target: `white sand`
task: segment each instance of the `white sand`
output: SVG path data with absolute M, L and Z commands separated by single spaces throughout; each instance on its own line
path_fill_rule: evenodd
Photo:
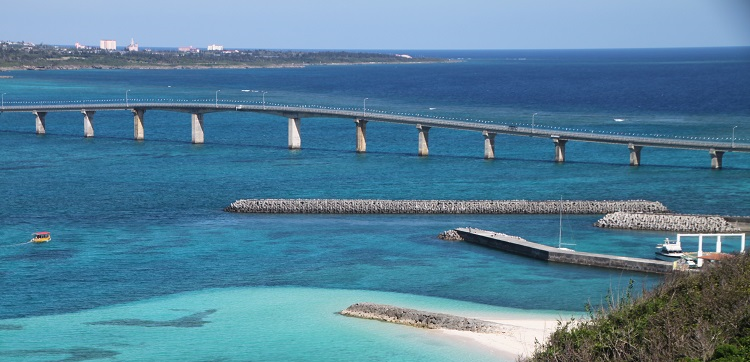
M 468 342 L 477 344 L 489 349 L 508 360 L 514 360 L 519 356 L 529 356 L 534 352 L 535 346 L 535 342 L 544 343 L 552 332 L 556 330 L 560 318 L 552 319 L 547 316 L 536 318 L 532 317 L 522 319 L 484 319 L 484 320 L 501 324 L 508 327 L 507 333 L 501 334 L 490 334 L 451 330 L 444 329 L 439 331 L 450 336 L 464 339 Z

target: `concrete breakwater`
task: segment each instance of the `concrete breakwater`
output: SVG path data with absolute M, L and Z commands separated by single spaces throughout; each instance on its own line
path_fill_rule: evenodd
M 568 249 L 557 248 L 532 242 L 519 237 L 490 231 L 472 228 L 457 228 L 456 230 L 465 241 L 510 253 L 545 261 L 628 270 L 650 273 L 668 273 L 675 269 L 673 263 L 656 260 L 635 258 L 575 251 Z
M 346 316 L 377 320 L 423 328 L 432 329 L 446 329 L 484 333 L 507 333 L 510 328 L 497 323 L 440 313 L 435 313 L 387 305 L 371 303 L 355 303 L 339 313 Z
M 240 199 L 225 208 L 226 212 L 249 213 L 297 213 L 320 214 L 553 214 L 562 212 L 566 214 L 604 214 L 618 211 L 655 213 L 668 212 L 667 208 L 659 202 L 640 200 L 609 201 L 569 200 L 565 201 L 553 200 L 541 201 L 519 200 L 388 200 L 366 199 Z
M 718 216 L 684 215 L 672 214 L 635 213 L 629 212 L 614 212 L 606 215 L 595 223 L 594 226 L 605 228 L 612 228 L 638 230 L 650 230 L 684 232 L 707 233 L 715 233 L 738 232 L 742 230 L 732 225 L 725 218 Z

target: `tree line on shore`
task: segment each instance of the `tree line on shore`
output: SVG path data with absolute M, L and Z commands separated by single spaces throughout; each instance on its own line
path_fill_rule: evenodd
M 160 67 L 164 68 L 187 67 L 253 67 L 300 66 L 322 64 L 389 63 L 402 63 L 432 61 L 439 59 L 406 57 L 392 54 L 369 52 L 324 51 L 246 50 L 190 52 L 172 50 L 142 51 L 109 51 L 98 49 L 80 49 L 40 44 L 34 45 L 23 43 L 0 42 L 0 69 L 55 69 L 78 68 L 119 68 Z

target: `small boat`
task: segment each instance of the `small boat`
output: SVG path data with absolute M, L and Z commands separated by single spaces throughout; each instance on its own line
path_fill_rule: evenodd
M 684 255 L 684 254 L 681 248 L 681 243 L 678 241 L 672 241 L 666 238 L 663 244 L 657 246 L 658 251 L 655 252 L 655 258 L 659 260 L 668 261 L 675 261 L 681 259 Z
M 619 118 L 614 118 L 613 120 L 616 122 L 621 122 L 625 121 L 625 119 Z
M 51 237 L 50 233 L 45 231 L 46 232 L 37 232 L 32 234 L 32 237 L 30 241 L 29 239 L 29 242 L 34 243 L 42 243 L 46 242 L 51 241 Z

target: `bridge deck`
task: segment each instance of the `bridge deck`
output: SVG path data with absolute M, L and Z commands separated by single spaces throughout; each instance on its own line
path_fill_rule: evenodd
M 481 123 L 435 118 L 394 114 L 374 111 L 349 110 L 343 109 L 279 105 L 207 103 L 131 102 L 127 103 L 85 104 L 42 104 L 3 106 L 0 112 L 34 112 L 81 111 L 134 110 L 158 110 L 198 114 L 229 111 L 248 112 L 271 114 L 292 118 L 324 117 L 335 118 L 362 119 L 368 121 L 393 123 L 428 127 L 432 127 L 540 138 L 557 138 L 563 140 L 656 147 L 685 149 L 714 150 L 725 152 L 750 152 L 750 144 L 726 141 L 709 141 L 678 138 L 665 138 L 603 134 L 594 131 L 586 132 L 567 131 L 509 125 Z

